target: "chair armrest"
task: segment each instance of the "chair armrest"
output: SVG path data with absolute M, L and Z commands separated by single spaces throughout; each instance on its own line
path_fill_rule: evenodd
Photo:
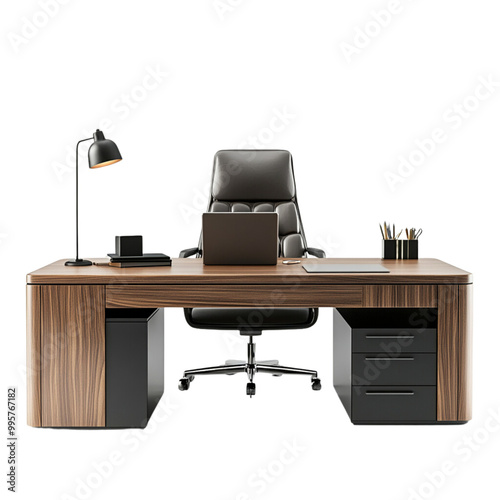
M 313 257 L 321 258 L 325 258 L 326 256 L 325 252 L 323 250 L 315 248 L 307 248 L 306 251 L 309 254 L 315 256 Z
M 199 253 L 201 251 L 196 247 L 188 249 L 186 249 L 181 251 L 179 255 L 179 258 L 187 258 L 194 255 Z

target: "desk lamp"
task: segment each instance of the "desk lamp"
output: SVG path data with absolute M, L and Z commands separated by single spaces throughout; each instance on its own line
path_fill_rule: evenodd
M 93 139 L 94 143 L 90 147 L 88 152 L 89 168 L 93 169 L 107 166 L 122 160 L 121 155 L 115 143 L 111 140 L 105 139 L 103 132 L 98 129 L 93 135 L 93 137 L 81 140 L 77 143 L 76 150 L 76 259 L 65 262 L 65 266 L 87 266 L 92 265 L 92 261 L 84 260 L 79 258 L 78 233 L 78 148 L 80 143 Z

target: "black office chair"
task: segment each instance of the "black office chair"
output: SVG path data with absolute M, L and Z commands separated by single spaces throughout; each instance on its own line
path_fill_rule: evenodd
M 326 257 L 322 250 L 307 247 L 296 196 L 295 181 L 291 154 L 287 151 L 279 150 L 222 150 L 215 154 L 208 211 L 213 212 L 271 212 L 276 211 L 279 215 L 279 257 L 292 258 L 301 258 L 310 255 L 320 258 Z M 223 365 L 185 371 L 179 383 L 179 390 L 188 390 L 195 376 L 200 375 L 247 373 L 249 380 L 246 391 L 249 396 L 255 395 L 254 375 L 258 372 L 269 373 L 276 376 L 287 374 L 297 374 L 311 376 L 313 390 L 321 390 L 321 382 L 316 371 L 280 366 L 277 360 L 256 361 L 253 337 L 260 335 L 266 330 L 280 330 L 309 328 L 317 322 L 318 308 L 278 308 L 269 309 L 245 308 L 225 308 L 221 309 L 197 308 L 185 309 L 185 317 L 191 327 L 205 329 L 230 330 L 239 330 L 240 335 L 248 336 L 247 361 L 229 360 Z M 202 240 L 201 235 L 198 247 L 182 251 L 179 257 L 202 256 Z

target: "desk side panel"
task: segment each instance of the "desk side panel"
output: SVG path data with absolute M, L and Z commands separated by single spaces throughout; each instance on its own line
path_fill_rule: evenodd
M 472 323 L 472 285 L 461 285 L 459 288 L 459 355 L 458 378 L 458 421 L 465 421 L 471 420 L 472 416 L 472 332 L 473 328 Z
M 27 294 L 26 325 L 27 332 L 26 343 L 27 354 L 26 361 L 27 403 L 27 425 L 35 427 L 41 427 L 41 397 L 40 393 L 41 377 L 41 305 L 40 301 L 41 293 L 41 287 L 36 285 L 27 285 L 26 290 Z
M 42 369 L 41 387 L 42 401 L 42 427 L 105 427 L 105 287 L 84 285 L 51 285 L 43 287 L 41 299 L 41 350 L 48 358 Z
M 457 408 L 458 386 L 459 338 L 459 285 L 443 285 L 439 286 L 438 297 L 438 348 L 437 353 L 438 357 L 437 364 L 438 368 L 437 373 L 437 421 L 458 421 L 458 415 Z

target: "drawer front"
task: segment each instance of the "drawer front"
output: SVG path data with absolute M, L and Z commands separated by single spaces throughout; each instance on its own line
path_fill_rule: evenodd
M 436 354 L 419 354 L 407 353 L 394 357 L 383 354 L 357 353 L 352 355 L 352 385 L 359 385 L 436 385 Z
M 407 422 L 436 421 L 436 386 L 372 386 L 370 387 L 352 387 L 352 422 Z
M 389 353 L 409 352 L 432 353 L 436 353 L 436 329 L 408 329 L 394 328 L 380 329 L 352 329 L 352 348 L 353 352 L 363 353 L 366 352 Z

